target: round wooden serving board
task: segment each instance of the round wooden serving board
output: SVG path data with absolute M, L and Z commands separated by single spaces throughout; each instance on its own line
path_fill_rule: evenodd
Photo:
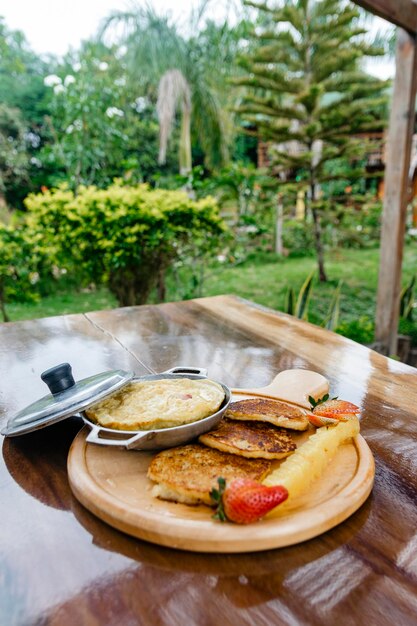
M 68 459 L 68 470 L 70 485 L 75 496 L 89 511 L 112 526 L 128 534 L 153 543 L 189 551 L 228 553 L 259 551 L 291 545 L 314 537 L 334 527 L 355 512 L 367 498 L 372 488 L 374 477 L 374 460 L 368 445 L 360 435 L 340 447 L 324 475 L 313 483 L 310 489 L 280 513 L 279 507 L 260 522 L 244 526 L 214 521 L 211 517 L 213 511 L 207 506 L 190 506 L 156 499 L 150 493 L 152 486 L 146 475 L 149 463 L 155 453 L 120 449 L 86 443 L 88 428 L 84 427 L 72 443 Z M 269 386 L 262 389 L 232 391 L 234 400 L 255 396 L 264 396 L 290 400 L 306 407 L 308 394 L 320 398 L 322 378 L 308 381 L 302 376 L 303 392 L 299 398 L 294 398 L 288 384 L 288 374 L 299 370 L 290 370 L 280 373 Z M 298 447 L 313 433 L 312 429 L 294 436 Z

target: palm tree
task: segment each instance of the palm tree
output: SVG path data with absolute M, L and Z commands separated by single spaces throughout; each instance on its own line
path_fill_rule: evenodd
M 164 73 L 160 80 L 158 90 L 157 111 L 160 128 L 160 142 L 158 163 L 164 164 L 166 160 L 166 155 L 168 140 L 172 130 L 176 107 L 179 101 L 181 104 L 181 131 L 179 147 L 179 164 L 180 174 L 186 174 L 190 172 L 192 168 L 191 141 L 191 94 L 190 87 L 188 83 L 180 70 L 176 69 L 171 69 Z
M 101 35 L 108 33 L 110 28 L 117 27 L 120 37 L 120 43 L 126 47 L 126 64 L 131 77 L 142 91 L 157 100 L 157 109 L 160 125 L 160 143 L 159 162 L 164 163 L 167 143 L 173 126 L 176 110 L 179 104 L 181 109 L 181 133 L 179 151 L 180 172 L 185 173 L 191 170 L 191 136 L 196 136 L 203 151 L 207 168 L 212 169 L 220 167 L 228 161 L 228 146 L 232 129 L 231 114 L 227 109 L 227 101 L 230 97 L 231 90 L 224 87 L 238 46 L 238 37 L 226 22 L 221 28 L 208 21 L 202 30 L 200 26 L 208 2 L 204 2 L 197 11 L 192 13 L 186 29 L 187 35 L 182 35 L 177 26 L 168 16 L 158 16 L 149 5 L 145 8 L 138 7 L 131 11 L 112 13 L 102 26 Z

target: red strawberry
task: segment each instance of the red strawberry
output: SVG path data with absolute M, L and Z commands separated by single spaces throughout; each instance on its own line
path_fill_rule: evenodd
M 255 481 L 246 478 L 234 479 L 227 488 L 224 479 L 218 478 L 219 489 L 213 489 L 211 493 L 213 500 L 217 503 L 218 507 L 214 517 L 222 521 L 228 520 L 240 524 L 247 524 L 257 521 L 282 502 L 288 498 L 288 492 L 286 488 L 281 486 L 275 486 L 269 487 Z
M 316 427 L 328 426 L 337 424 L 340 421 L 337 419 L 331 418 L 315 415 L 311 413 L 307 416 L 311 424 Z
M 360 412 L 360 408 L 353 404 L 349 402 L 343 400 L 335 399 L 331 399 L 319 404 L 313 408 L 313 414 L 324 417 L 331 418 L 338 420 L 343 419 L 343 416 L 349 414 L 356 414 Z

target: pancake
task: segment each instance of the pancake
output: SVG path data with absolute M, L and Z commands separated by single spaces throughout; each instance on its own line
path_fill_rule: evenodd
M 148 478 L 157 483 L 152 490 L 151 495 L 167 500 L 189 504 L 203 503 L 213 505 L 210 495 L 211 488 L 217 487 L 217 478 L 222 477 L 227 481 L 237 478 L 247 478 L 260 481 L 267 475 L 271 467 L 270 461 L 262 459 L 255 459 L 251 460 L 222 452 L 199 444 L 191 444 L 169 449 L 157 454 L 152 460 L 148 469 Z
M 174 427 L 198 421 L 216 412 L 220 407 L 225 397 L 225 391 L 219 383 L 208 379 L 191 379 L 185 378 L 148 380 L 144 381 L 134 381 L 111 396 L 85 410 L 88 418 L 104 427 L 119 430 L 148 430 Z
M 296 450 L 296 445 L 293 440 L 290 433 L 284 429 L 273 426 L 265 422 L 241 422 L 227 419 L 223 419 L 218 428 L 202 435 L 199 438 L 199 442 L 205 445 L 215 449 L 248 458 L 281 459 L 286 457 Z
M 268 422 L 276 426 L 284 428 L 302 431 L 308 428 L 309 422 L 306 412 L 297 407 L 289 405 L 283 402 L 267 398 L 254 398 L 231 403 L 225 414 L 225 417 L 235 420 L 259 421 Z

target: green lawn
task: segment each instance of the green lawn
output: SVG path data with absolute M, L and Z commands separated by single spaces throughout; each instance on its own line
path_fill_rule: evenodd
M 226 266 L 219 266 L 208 271 L 204 283 L 202 295 L 235 294 L 263 305 L 280 310 L 284 308 L 285 294 L 289 285 L 298 291 L 306 277 L 316 266 L 315 258 L 279 259 L 275 257 L 266 260 L 264 256 L 254 258 L 234 267 Z M 309 319 L 314 323 L 320 323 L 326 315 L 333 292 L 339 280 L 343 280 L 340 323 L 347 324 L 364 316 L 374 319 L 379 257 L 379 250 L 362 250 L 340 249 L 327 254 L 326 262 L 329 282 L 325 284 L 315 282 L 309 310 Z M 21 320 L 68 313 L 78 313 L 115 307 L 117 304 L 113 296 L 104 289 L 94 291 L 67 292 L 47 297 L 37 304 L 10 304 L 7 309 L 12 320 Z M 403 270 L 403 283 L 407 282 L 417 270 L 417 245 L 411 245 L 405 249 Z M 168 300 L 178 299 L 173 283 L 168 281 Z
M 339 280 L 343 280 L 341 304 L 342 313 L 350 318 L 366 314 L 374 316 L 374 304 L 378 270 L 378 254 L 377 250 L 367 251 L 339 250 L 327 256 L 326 266 L 329 282 L 321 284 L 315 279 L 310 305 L 310 320 L 315 323 L 321 321 L 327 312 L 333 294 Z M 237 268 L 225 270 L 218 274 L 213 274 L 207 281 L 206 287 L 207 295 L 217 293 L 235 293 L 269 307 L 281 310 L 284 308 L 285 298 L 288 286 L 292 286 L 297 293 L 310 272 L 316 268 L 316 262 L 314 258 L 291 259 L 268 264 L 248 263 Z
M 84 290 L 63 292 L 46 297 L 37 303 L 15 303 L 7 305 L 7 311 L 11 321 L 25 320 L 73 313 L 80 313 L 111 308 L 117 306 L 116 299 L 105 289 L 100 289 L 96 291 Z

